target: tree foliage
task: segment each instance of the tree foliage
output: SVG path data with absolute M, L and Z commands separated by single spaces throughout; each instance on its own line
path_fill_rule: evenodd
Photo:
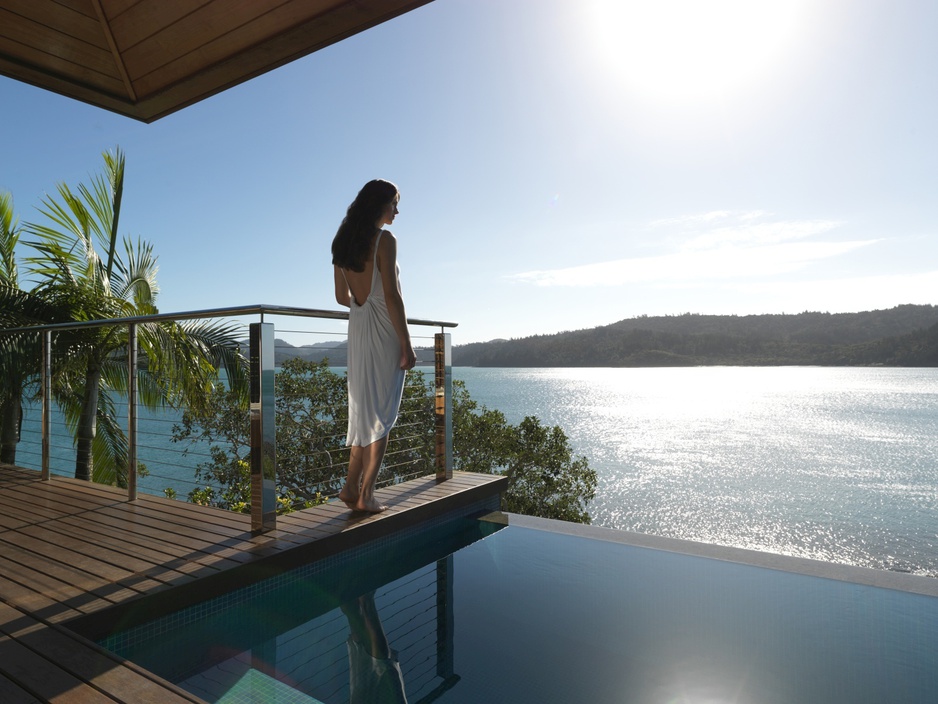
M 22 328 L 37 324 L 65 322 L 71 319 L 71 300 L 55 291 L 27 291 L 20 288 L 16 248 L 22 231 L 14 215 L 12 197 L 6 193 L 0 193 L 0 329 Z M 38 333 L 26 332 L 0 334 L 0 462 L 15 464 L 23 414 L 23 398 L 39 393 L 37 383 L 42 357 L 42 339 Z M 73 341 L 69 335 L 59 335 L 55 341 L 57 355 L 68 356 Z
M 510 512 L 589 524 L 588 506 L 594 497 L 598 478 L 585 457 L 575 458 L 567 436 L 560 426 L 545 427 L 536 416 L 527 416 L 517 425 L 508 424 L 503 413 L 481 406 L 471 398 L 463 383 L 458 381 L 454 383 L 454 442 L 455 468 L 464 471 L 504 474 L 508 479 L 508 487 L 503 496 L 503 509 Z
M 561 427 L 544 427 L 536 417 L 527 417 L 518 425 L 509 424 L 501 412 L 477 405 L 461 382 L 454 382 L 453 417 L 455 470 L 502 474 L 508 477 L 508 488 L 503 498 L 504 510 L 557 519 L 589 523 L 588 505 L 595 494 L 597 476 L 584 457 L 576 458 Z M 278 508 L 281 512 L 314 505 L 339 492 L 345 477 L 349 451 L 344 445 L 347 422 L 347 394 L 345 378 L 329 369 L 328 361 L 314 362 L 294 358 L 285 362 L 277 374 L 276 410 L 278 479 L 277 486 Z M 210 446 L 210 459 L 197 465 L 196 474 L 203 486 L 188 495 L 194 502 L 247 512 L 250 500 L 248 407 L 243 397 L 217 385 L 204 408 L 187 410 L 173 432 L 174 442 L 203 441 Z M 386 483 L 432 472 L 435 443 L 434 389 L 421 371 L 411 373 L 379 482 Z

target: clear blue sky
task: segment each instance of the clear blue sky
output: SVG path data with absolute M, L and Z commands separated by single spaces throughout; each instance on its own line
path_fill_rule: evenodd
M 408 316 L 457 321 L 454 344 L 592 327 L 639 315 L 793 313 L 806 310 L 848 312 L 938 301 L 938 3 L 927 0 L 820 0 L 673 2 L 666 0 L 438 0 L 413 12 L 148 125 L 0 77 L 4 146 L 0 190 L 12 192 L 20 222 L 38 219 L 36 205 L 62 181 L 73 185 L 102 170 L 101 152 L 119 145 L 128 157 L 121 231 L 153 241 L 160 261 L 161 310 L 166 312 L 258 303 L 334 309 L 329 245 L 346 208 L 362 184 L 374 176 L 394 180 L 403 193 L 395 226 Z

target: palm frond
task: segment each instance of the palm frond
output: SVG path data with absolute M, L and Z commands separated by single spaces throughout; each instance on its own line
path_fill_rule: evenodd
M 125 398 L 128 393 L 128 361 L 126 353 L 126 348 L 116 350 L 104 360 L 101 366 L 102 374 L 100 389 L 104 390 L 111 391 Z
M 0 281 L 0 329 L 5 328 L 23 327 L 53 322 L 58 322 L 67 316 L 67 312 L 61 310 L 61 308 L 40 293 L 23 291 L 13 284 L 6 281 Z
M 186 405 L 200 406 L 217 377 L 217 369 L 213 366 L 201 341 L 187 336 L 181 326 L 173 321 L 140 326 L 140 347 L 144 356 L 147 372 L 160 379 L 167 403 L 175 407 Z
M 121 149 L 117 146 L 114 153 L 103 152 L 108 178 L 108 189 L 98 189 L 100 203 L 108 205 L 110 214 L 107 244 L 108 244 L 107 273 L 109 277 L 112 276 L 118 231 L 125 169 L 125 157 Z
M 30 271 L 38 277 L 49 280 L 48 285 L 54 284 L 58 280 L 81 281 L 86 288 L 96 292 L 107 291 L 107 276 L 102 272 L 100 260 L 94 248 L 91 231 L 97 226 L 79 199 L 73 196 L 67 186 L 61 185 L 58 190 L 67 207 L 49 198 L 45 199 L 40 210 L 53 224 L 26 223 L 25 230 L 39 239 L 27 243 L 39 252 L 39 256 L 30 257 L 25 260 L 30 266 Z
M 26 243 L 38 252 L 38 256 L 27 257 L 24 261 L 28 266 L 29 273 L 40 281 L 39 288 L 49 288 L 61 282 L 67 284 L 74 285 L 78 282 L 76 271 L 80 264 L 73 251 L 50 239 L 42 239 Z M 29 225 L 30 233 L 42 235 L 35 226 Z
M 137 315 L 156 313 L 156 299 L 159 292 L 156 276 L 158 271 L 157 258 L 153 252 L 153 244 L 138 238 L 136 245 L 129 238 L 124 238 L 125 257 L 116 260 L 117 271 L 112 277 L 113 293 L 115 297 L 132 302 Z
M 229 388 L 247 398 L 249 383 L 248 376 L 248 361 L 241 350 L 242 331 L 240 326 L 229 322 L 196 320 L 181 323 L 186 336 L 198 340 L 208 352 L 209 358 L 216 368 L 226 370 Z
M 110 484 L 118 483 L 125 477 L 128 452 L 127 438 L 116 413 L 113 393 L 103 383 L 100 388 L 96 413 L 96 431 L 92 446 L 92 481 Z M 82 409 L 84 392 L 84 372 L 79 369 L 71 369 L 68 374 L 55 375 L 53 381 L 53 394 L 71 435 L 76 438 Z
M 201 407 L 219 378 L 219 369 L 225 369 L 231 387 L 246 396 L 247 384 L 247 364 L 239 349 L 238 328 L 232 324 L 206 321 L 189 321 L 181 324 L 170 322 L 140 326 L 140 344 L 145 356 L 147 372 L 161 379 L 168 402 L 173 405 L 184 404 L 192 408 Z
M 93 473 L 92 480 L 99 483 L 127 486 L 127 478 L 128 441 L 121 422 L 117 416 L 113 396 L 102 387 L 99 397 L 97 413 L 97 431 L 92 445 L 93 459 Z
M 18 278 L 17 265 L 15 255 L 15 250 L 19 237 L 18 221 L 14 217 L 12 194 L 5 192 L 0 192 L 0 280 L 16 285 Z
M 82 280 L 92 290 L 105 294 L 110 294 L 110 278 L 114 263 L 117 223 L 120 195 L 112 188 L 116 176 L 110 172 L 107 178 L 97 176 L 92 178 L 92 189 L 80 183 L 75 194 L 65 183 L 57 187 L 58 198 L 45 197 L 38 211 L 50 221 L 51 225 L 29 224 L 26 229 L 46 245 L 45 258 L 52 256 L 55 264 L 52 270 L 39 259 L 33 266 L 41 266 L 46 274 L 66 266 L 73 278 Z M 106 261 L 102 263 L 95 247 L 96 241 L 108 251 Z M 109 171 L 114 161 L 105 153 L 105 162 Z M 118 186 L 122 193 L 122 176 L 121 170 Z

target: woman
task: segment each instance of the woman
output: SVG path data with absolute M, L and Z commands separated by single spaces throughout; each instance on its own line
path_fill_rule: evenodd
M 389 433 L 397 418 L 403 390 L 405 371 L 414 368 L 416 358 L 407 326 L 399 279 L 396 238 L 383 226 L 391 224 L 398 213 L 399 191 L 393 183 L 379 179 L 368 182 L 357 195 L 340 226 L 332 244 L 336 300 L 340 305 L 349 306 L 348 361 L 349 420 L 346 444 L 351 448 L 347 479 L 339 497 L 350 509 L 375 513 L 385 510 L 374 498 L 374 487 L 387 446 Z

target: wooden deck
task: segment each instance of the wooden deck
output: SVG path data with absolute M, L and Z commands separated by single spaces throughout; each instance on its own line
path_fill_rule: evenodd
M 57 477 L 45 483 L 35 471 L 0 464 L 0 703 L 50 702 L 71 704 L 127 702 L 131 704 L 197 702 L 202 701 L 160 678 L 99 648 L 91 639 L 105 634 L 122 612 L 145 602 L 148 615 L 156 616 L 257 580 L 259 576 L 332 554 L 460 508 L 497 500 L 507 481 L 500 476 L 460 473 L 443 483 L 429 477 L 378 490 L 378 498 L 391 507 L 386 512 L 372 516 L 350 512 L 343 504 L 333 503 L 279 517 L 277 532 L 252 537 L 249 517 L 158 497 L 142 496 L 133 503 L 118 489 Z

